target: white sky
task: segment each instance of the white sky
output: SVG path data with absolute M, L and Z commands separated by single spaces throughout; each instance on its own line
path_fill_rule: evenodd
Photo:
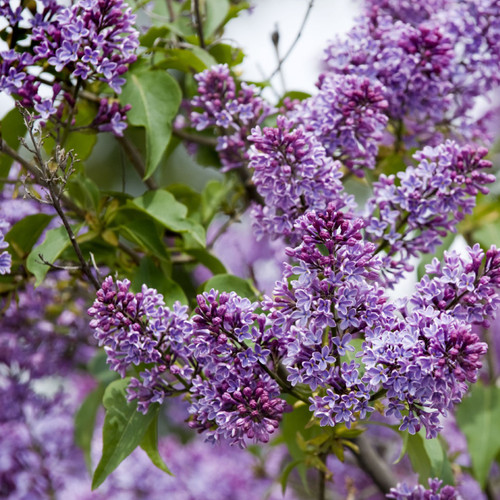
M 227 25 L 225 38 L 234 40 L 235 44 L 242 47 L 247 56 L 241 66 L 245 80 L 261 80 L 269 76 L 278 64 L 271 39 L 271 35 L 277 24 L 280 36 L 279 44 L 281 56 L 285 54 L 296 37 L 309 4 L 309 0 L 253 0 L 254 9 L 251 14 L 243 13 Z M 354 0 L 315 0 L 306 25 L 299 40 L 290 56 L 284 64 L 283 69 L 287 90 L 299 90 L 312 92 L 320 69 L 320 63 L 326 43 L 337 34 L 345 33 L 353 26 L 355 16 L 361 12 L 361 2 Z M 278 76 L 272 81 L 279 92 L 283 90 Z

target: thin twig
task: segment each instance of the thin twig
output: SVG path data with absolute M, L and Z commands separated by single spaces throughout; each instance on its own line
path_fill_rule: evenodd
M 138 174 L 149 189 L 154 190 L 158 189 L 158 186 L 156 182 L 153 178 L 144 179 L 145 173 L 146 171 L 144 163 L 141 156 L 139 152 L 132 142 L 125 136 L 121 137 L 116 137 L 115 135 L 117 141 L 121 146 Z
M 278 64 L 276 68 L 270 75 L 266 80 L 270 80 L 279 72 L 280 72 L 283 64 L 290 55 L 302 35 L 304 29 L 313 6 L 315 0 L 310 0 L 305 14 L 301 25 L 295 39 L 283 57 L 279 59 Z
M 321 469 L 318 469 L 318 500 L 325 500 L 326 486 L 326 474 L 325 470 Z M 326 466 L 326 460 L 328 455 L 327 453 L 323 453 L 319 455 L 319 458 L 324 465 L 325 463 L 325 468 Z
M 0 151 L 10 156 L 13 160 L 17 162 L 27 171 L 33 176 L 35 183 L 43 187 L 47 187 L 46 181 L 42 178 L 40 173 L 36 166 L 22 157 L 2 139 L 0 142 Z M 66 208 L 74 212 L 81 218 L 85 218 L 86 213 L 71 200 L 67 196 L 63 194 L 61 200 Z
M 199 5 L 199 0 L 193 0 L 194 18 L 194 23 L 195 23 L 198 36 L 201 48 L 205 49 L 206 47 L 204 39 L 203 30 Z
M 169 22 L 172 23 L 175 21 L 175 14 L 172 3 L 172 0 L 166 0 L 166 4 L 169 16 Z
M 283 70 L 281 64 L 279 45 L 280 36 L 279 35 L 278 25 L 276 23 L 275 29 L 271 36 L 271 40 L 272 40 L 275 51 L 276 58 L 278 63 L 280 79 L 281 79 L 282 89 L 283 93 L 287 92 L 286 91 L 286 87 Z
M 88 278 L 97 291 L 100 287 L 100 283 L 96 278 L 84 257 L 72 228 L 61 205 L 61 199 L 69 177 L 74 171 L 73 167 L 74 159 L 72 152 L 66 152 L 57 145 L 54 157 L 45 162 L 42 155 L 42 150 L 43 140 L 39 133 L 34 128 L 33 117 L 25 109 L 23 114 L 28 132 L 32 143 L 32 147 L 28 146 L 25 141 L 21 140 L 24 147 L 34 154 L 35 163 L 31 168 L 40 175 L 39 176 L 47 192 L 48 198 L 57 213 L 63 224 L 80 264 L 81 270 Z
M 55 264 L 48 261 L 44 258 L 42 254 L 39 254 L 38 257 L 39 258 L 41 263 L 48 266 L 49 267 L 54 270 L 75 271 L 81 271 L 81 267 L 79 266 L 64 266 Z
M 78 95 L 83 82 L 81 77 L 78 77 L 78 79 L 74 89 L 74 92 L 72 98 L 72 102 L 69 103 L 70 107 L 67 121 L 66 126 L 64 130 L 60 145 L 63 147 L 65 143 L 70 132 L 71 125 L 76 111 Z
M 178 129 L 173 129 L 173 134 L 181 139 L 198 144 L 213 147 L 217 146 L 217 139 L 209 137 L 194 134 Z

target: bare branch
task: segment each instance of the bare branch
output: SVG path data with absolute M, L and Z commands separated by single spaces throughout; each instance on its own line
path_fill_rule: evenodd
M 274 71 L 270 74 L 267 80 L 271 80 L 277 73 L 281 71 L 282 66 L 286 60 L 290 55 L 295 47 L 301 36 L 306 24 L 314 3 L 314 0 L 310 0 L 307 9 L 300 27 L 295 39 L 283 57 L 278 60 L 278 64 Z

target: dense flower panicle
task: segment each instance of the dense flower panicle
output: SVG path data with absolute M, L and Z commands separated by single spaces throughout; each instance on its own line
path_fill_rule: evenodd
M 481 365 L 480 358 L 486 353 L 487 345 L 479 340 L 478 336 L 471 332 L 471 325 L 455 318 L 451 315 L 431 307 L 416 309 L 401 321 L 398 328 L 391 331 L 377 330 L 367 336 L 363 354 L 363 359 L 372 389 L 377 390 L 380 386 L 387 391 L 388 405 L 386 414 L 403 420 L 399 430 L 407 430 L 413 435 L 424 425 L 428 438 L 436 437 L 441 428 L 440 415 L 446 415 L 453 405 L 461 401 L 468 388 L 466 384 L 475 382 Z M 407 414 L 402 413 L 407 408 Z
M 389 118 L 396 123 L 401 122 L 400 129 L 394 131 L 397 141 L 401 140 L 403 123 L 405 128 L 405 135 L 414 136 L 421 135 L 430 126 L 444 120 L 446 110 L 451 105 L 449 71 L 453 58 L 453 52 L 450 40 L 440 28 L 431 24 L 424 24 L 414 27 L 386 16 L 381 16 L 373 20 L 365 17 L 351 32 L 346 41 L 336 40 L 327 50 L 326 63 L 329 70 L 336 73 L 362 76 L 383 85 L 388 105 L 386 112 Z
M 494 245 L 485 253 L 477 243 L 471 248 L 467 248 L 467 256 L 463 257 L 454 252 L 445 252 L 441 263 L 436 257 L 426 268 L 427 273 L 416 286 L 416 290 L 410 301 L 413 306 L 423 308 L 431 306 L 439 310 L 446 310 L 454 317 L 470 324 L 482 325 L 486 328 L 490 326 L 490 320 L 494 318 L 500 303 L 498 292 L 500 285 L 500 251 Z
M 130 280 L 115 281 L 109 276 L 103 283 L 101 288 L 97 293 L 97 299 L 87 313 L 93 318 L 90 325 L 99 344 L 104 346 L 111 368 L 124 377 L 129 366 L 143 364 L 152 365 L 140 373 L 140 378 L 133 377 L 128 390 L 130 400 L 137 399 L 140 411 L 146 413 L 151 403 L 162 402 L 166 396 L 176 394 L 180 381 L 190 380 L 194 370 L 189 364 L 190 352 L 188 341 L 193 327 L 187 319 L 187 307 L 176 302 L 172 309 L 165 306 L 162 295 L 144 285 L 141 292 L 135 294 L 130 291 Z
M 325 149 L 328 154 L 341 161 L 345 166 L 359 175 L 363 175 L 363 168 L 375 169 L 375 160 L 387 121 L 385 111 L 388 105 L 382 85 L 376 82 L 372 83 L 368 78 L 354 75 L 329 74 L 322 75 L 318 84 L 319 90 L 316 95 L 302 102 L 293 115 L 295 119 L 302 123 L 307 131 L 315 135 Z
M 227 294 L 212 290 L 198 296 L 198 304 L 193 319 L 194 329 L 191 347 L 195 358 L 202 368 L 204 378 L 199 377 L 193 380 L 191 391 L 191 404 L 189 411 L 193 417 L 189 425 L 200 432 L 205 432 L 207 439 L 216 442 L 223 438 L 244 447 L 247 439 L 263 442 L 267 442 L 271 434 L 277 429 L 286 405 L 285 401 L 279 397 L 280 389 L 277 383 L 270 377 L 266 371 L 270 350 L 266 346 L 265 317 L 254 312 L 258 304 L 240 297 L 234 292 Z M 247 347 L 245 340 L 253 343 L 253 347 Z
M 35 60 L 45 60 L 59 72 L 66 68 L 70 69 L 72 76 L 85 80 L 98 78 L 108 83 L 115 92 L 119 93 L 124 82 L 121 76 L 127 69 L 126 65 L 136 60 L 135 51 L 138 46 L 138 33 L 133 26 L 136 18 L 122 0 L 79 0 L 70 7 L 61 7 L 50 22 L 34 23 L 32 35 L 35 55 Z
M 324 212 L 308 212 L 297 221 L 296 228 L 303 235 L 301 244 L 296 248 L 286 250 L 294 263 L 285 265 L 284 280 L 277 282 L 273 298 L 265 298 L 263 308 L 269 310 L 271 323 L 270 331 L 281 341 L 283 362 L 289 373 L 288 380 L 293 385 L 306 384 L 314 391 L 321 389 L 327 392 L 311 397 L 311 409 L 322 425 L 333 425 L 343 421 L 348 427 L 359 415 L 363 419 L 367 412 L 374 410 L 369 405 L 369 384 L 363 376 L 361 364 L 345 356 L 355 351 L 354 337 L 361 339 L 372 329 L 385 327 L 389 329 L 394 321 L 394 307 L 388 304 L 383 292 L 374 282 L 380 270 L 380 260 L 373 256 L 374 244 L 363 241 L 361 232 L 365 221 L 340 212 L 336 203 L 330 203 Z
M 10 273 L 11 269 L 12 259 L 10 253 L 5 250 L 9 245 L 4 239 L 4 234 L 9 227 L 8 223 L 2 219 L 0 219 L 0 274 L 2 275 Z
M 416 26 L 430 19 L 443 9 L 448 8 L 454 4 L 456 0 L 424 0 L 417 2 L 413 2 L 410 0 L 365 0 L 365 4 L 367 9 L 367 15 L 373 19 L 381 15 L 387 15 L 396 20 Z
M 295 244 L 301 235 L 295 232 L 294 227 L 295 220 L 307 210 L 324 210 L 329 201 L 342 199 L 348 205 L 354 202 L 344 194 L 341 182 L 340 163 L 328 156 L 318 140 L 301 126 L 294 128 L 292 122 L 281 116 L 277 118 L 277 127 L 260 129 L 256 127 L 249 138 L 253 145 L 250 155 L 249 167 L 254 169 L 253 180 L 258 192 L 265 201 L 265 206 L 254 206 L 252 213 L 255 219 L 254 228 L 256 237 L 260 239 L 266 236 L 273 239 L 287 237 Z
M 30 43 L 33 53 L 26 52 L 25 45 L 17 47 L 21 52 L 12 49 L 0 51 L 0 90 L 19 99 L 24 107 L 33 107 L 44 121 L 62 112 L 59 102 L 62 96 L 71 103 L 73 97 L 63 92 L 60 83 L 54 82 L 50 87 L 51 95 L 47 97 L 47 92 L 41 90 L 40 84 L 35 75 L 38 66 L 48 65 L 53 67 L 56 72 L 68 71 L 69 76 L 84 82 L 99 80 L 106 82 L 115 92 L 119 93 L 125 81 L 122 76 L 127 70 L 127 65 L 136 60 L 135 52 L 138 46 L 138 33 L 133 26 L 135 16 L 122 0 L 80 0 L 67 7 L 54 2 L 44 2 L 39 12 L 33 15 L 22 9 L 17 11 L 18 18 L 12 29 L 21 21 L 30 23 L 31 29 Z M 106 129 L 120 136 L 125 124 L 123 120 L 126 109 L 122 108 L 113 112 L 108 118 L 108 125 Z M 104 114 L 100 112 L 97 125 L 104 126 Z
M 405 483 L 398 484 L 396 488 L 391 488 L 390 493 L 386 495 L 386 499 L 397 500 L 462 500 L 462 497 L 454 487 L 449 485 L 442 486 L 442 481 L 437 478 L 429 479 L 429 489 L 426 489 L 423 485 L 418 485 L 412 488 Z
M 256 89 L 252 86 L 243 83 L 238 91 L 235 82 L 226 64 L 220 64 L 195 75 L 198 85 L 198 95 L 192 98 L 190 104 L 191 108 L 200 110 L 191 112 L 190 119 L 192 126 L 201 131 L 209 127 L 215 127 L 220 131 L 217 148 L 224 171 L 246 166 L 248 162 L 248 150 L 249 144 L 247 138 L 253 128 L 262 123 L 265 118 L 274 112 L 274 108 L 256 94 Z
M 396 185 L 396 177 L 381 175 L 378 181 L 374 183 L 374 195 L 367 201 L 366 215 L 367 225 L 365 230 L 368 240 L 380 242 L 379 250 L 385 250 L 384 263 L 384 277 L 387 283 L 391 284 L 399 280 L 405 271 L 411 271 L 410 258 L 421 253 L 432 253 L 441 242 L 448 232 L 455 232 L 457 223 L 467 214 L 472 213 L 477 193 L 487 193 L 486 184 L 494 182 L 495 176 L 484 171 L 492 166 L 490 161 L 483 159 L 488 151 L 484 148 L 475 149 L 470 146 L 459 146 L 456 142 L 448 141 L 436 148 L 426 147 L 414 154 L 417 166 L 410 166 L 404 171 L 397 174 L 399 181 Z

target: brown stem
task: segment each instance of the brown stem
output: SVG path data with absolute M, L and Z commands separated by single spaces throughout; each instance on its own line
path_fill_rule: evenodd
M 201 48 L 205 49 L 206 47 L 204 39 L 203 29 L 202 25 L 201 16 L 199 5 L 199 0 L 193 0 L 193 4 L 195 21 L 196 28 Z
M 198 144 L 213 147 L 217 146 L 217 139 L 215 138 L 208 137 L 189 133 L 179 129 L 174 129 L 173 134 L 181 139 Z
M 123 136 L 124 137 L 116 137 L 116 139 L 127 155 L 127 156 L 138 174 L 149 189 L 154 190 L 158 189 L 158 185 L 155 180 L 151 178 L 145 179 L 144 178 L 146 170 L 144 163 L 140 154 L 136 147 L 134 145 L 127 137 Z
M 97 291 L 100 289 L 101 285 L 92 272 L 88 264 L 83 255 L 74 233 L 64 212 L 62 209 L 58 195 L 55 190 L 53 185 L 50 181 L 47 188 L 48 188 L 52 203 L 63 224 L 70 239 L 71 243 L 79 261 L 80 261 L 81 269 L 88 278 Z
M 326 474 L 325 470 L 321 469 L 318 469 L 318 497 L 317 495 L 318 500 L 325 500 L 326 496 Z M 328 455 L 327 453 L 323 453 L 319 455 L 320 460 L 321 460 L 326 467 L 326 460 Z
M 352 440 L 358 447 L 359 451 L 354 453 L 359 465 L 364 472 L 368 474 L 379 489 L 384 494 L 389 493 L 390 489 L 396 486 L 396 482 L 389 468 L 378 453 L 374 449 L 366 436 L 362 435 Z

